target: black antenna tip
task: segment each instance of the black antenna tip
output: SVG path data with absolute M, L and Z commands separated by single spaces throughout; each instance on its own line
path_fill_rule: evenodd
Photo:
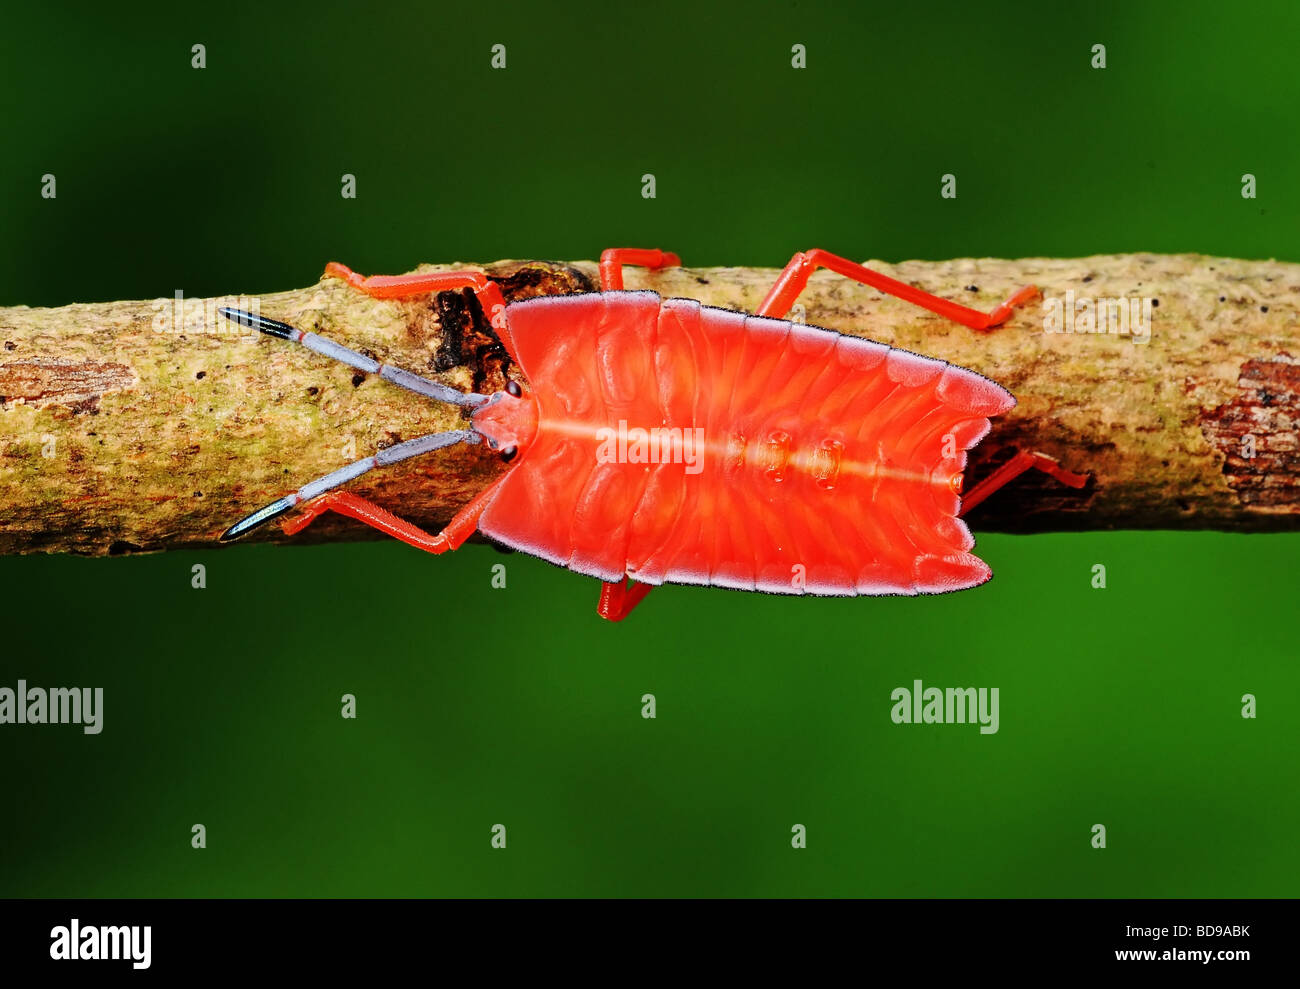
M 245 327 L 256 329 L 271 336 L 292 341 L 296 338 L 297 331 L 287 324 L 258 315 L 227 307 L 223 307 L 218 310 L 218 314 Z
M 263 524 L 289 511 L 297 503 L 289 497 L 277 500 L 238 522 L 225 531 L 219 538 L 219 542 L 230 542 Z

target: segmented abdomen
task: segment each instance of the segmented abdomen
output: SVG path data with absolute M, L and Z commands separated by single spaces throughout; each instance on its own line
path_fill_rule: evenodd
M 968 551 L 974 543 L 961 520 L 954 479 L 965 465 L 965 452 L 988 431 L 988 418 L 1014 404 L 1005 390 L 970 371 L 859 339 L 801 325 L 714 309 L 645 292 L 615 292 L 520 303 L 508 313 L 520 363 L 540 403 L 539 433 L 479 523 L 488 536 L 600 579 L 713 584 L 780 593 L 861 594 L 934 592 L 970 586 L 988 579 L 989 569 Z

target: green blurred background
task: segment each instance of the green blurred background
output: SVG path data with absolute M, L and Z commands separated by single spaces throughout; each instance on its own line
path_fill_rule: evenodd
M 1296 565 L 1300 536 L 1137 532 L 980 538 L 998 579 L 978 591 L 921 600 L 789 600 L 699 588 L 661 588 L 621 627 L 595 618 L 596 582 L 480 545 L 437 561 L 395 543 L 268 548 L 107 559 L 0 559 L 5 634 L 0 685 L 103 685 L 106 728 L 0 726 L 0 896 L 654 895 L 795 896 L 1294 896 L 1298 869 Z M 782 265 L 794 250 L 819 245 L 850 256 L 898 259 L 1188 251 L 1300 261 L 1295 5 L 1095 4 L 1090 12 L 1023 5 L 703 4 L 420 4 L 309 4 L 298 10 L 155 4 L 10 9 L 3 38 L 0 306 L 268 291 L 309 284 L 331 258 L 368 272 L 401 272 L 422 261 L 592 257 L 609 245 L 661 245 L 700 265 Z M 930 686 L 999 686 L 1002 730 L 891 724 L 889 693 L 918 677 Z M 941 173 L 957 173 L 959 199 L 938 197 Z M 58 200 L 38 196 L 43 173 L 58 175 Z M 789 68 L 791 44 L 807 45 L 808 69 Z M 507 44 L 508 69 L 488 68 L 494 43 Z M 342 173 L 357 175 L 358 199 L 339 197 Z M 1108 68 L 1089 68 L 1092 44 L 1107 44 Z M 1259 199 L 1240 198 L 1244 172 L 1258 176 Z M 357 695 L 358 719 L 340 718 L 341 694 Z M 1257 721 L 1239 716 L 1246 692 L 1260 698 Z M 190 589 L 193 563 L 207 565 L 208 589 Z M 657 175 L 658 199 L 641 199 L 642 173 Z M 1108 566 L 1108 589 L 1091 589 L 1092 564 Z M 193 823 L 208 827 L 208 848 L 190 849 Z M 505 562 L 508 588 L 490 588 L 491 566 Z M 1094 823 L 1110 831 L 1104 852 L 1089 847 Z M 639 716 L 645 692 L 658 697 L 658 719 Z M 808 827 L 807 850 L 790 848 L 794 823 Z M 206 45 L 207 69 L 190 68 L 192 44 Z M 506 851 L 488 844 L 496 823 L 508 827 Z

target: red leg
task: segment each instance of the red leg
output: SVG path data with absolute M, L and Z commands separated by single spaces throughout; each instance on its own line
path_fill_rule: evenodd
M 326 493 L 306 503 L 301 514 L 280 524 L 283 530 L 288 535 L 297 534 L 326 512 L 331 511 L 356 519 L 422 550 L 436 554 L 458 549 L 476 530 L 479 518 L 490 502 L 495 488 L 493 484 L 474 498 L 458 513 L 440 533 L 434 535 L 372 503 L 354 494 L 336 491 Z
M 1082 488 L 1088 480 L 1088 475 L 1074 473 L 1063 468 L 1056 459 L 1040 452 L 1028 453 L 1018 451 L 1011 459 L 977 484 L 971 491 L 962 496 L 961 515 L 965 514 L 993 493 L 1029 469 L 1037 469 L 1046 473 L 1072 488 Z
M 682 265 L 677 254 L 654 249 L 622 248 L 610 248 L 602 253 L 599 267 L 602 291 L 622 290 L 624 286 L 621 266 L 627 264 L 656 269 Z
M 353 287 L 375 298 L 394 299 L 465 288 L 473 290 L 492 326 L 513 354 L 513 348 L 508 336 L 505 302 L 498 285 L 481 272 L 470 270 L 465 271 L 421 273 L 395 276 L 379 275 L 364 277 L 339 262 L 331 262 L 326 266 L 324 277 L 338 277 Z
M 617 622 L 623 620 L 645 597 L 654 585 L 636 583 L 628 584 L 625 580 L 615 583 L 603 582 L 596 613 L 609 621 Z
M 1001 325 L 1012 313 L 1012 309 L 1039 294 L 1036 287 L 1027 285 L 990 313 L 986 314 L 928 293 L 821 249 L 795 254 L 757 310 L 758 315 L 780 318 L 788 313 L 798 295 L 804 290 L 811 274 L 820 266 L 938 314 L 973 329 L 986 330 Z

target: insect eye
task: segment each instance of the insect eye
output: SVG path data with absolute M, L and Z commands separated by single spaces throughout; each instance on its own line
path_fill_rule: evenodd
M 512 379 L 507 382 L 505 390 L 510 395 L 517 398 L 522 396 L 522 389 L 518 382 Z
M 513 446 L 505 447 L 501 452 L 501 457 L 504 462 L 509 462 L 514 459 L 517 454 L 517 447 Z

